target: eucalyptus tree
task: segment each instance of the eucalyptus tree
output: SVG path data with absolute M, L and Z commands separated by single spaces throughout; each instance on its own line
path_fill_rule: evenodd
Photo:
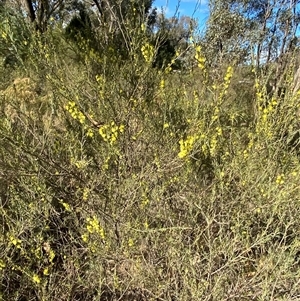
M 247 56 L 249 53 L 249 44 L 248 31 L 250 26 L 249 21 L 243 14 L 240 8 L 240 4 L 236 3 L 235 4 L 231 1 L 211 0 L 209 4 L 210 15 L 206 25 L 206 30 L 202 42 L 206 46 L 202 48 L 206 53 L 207 58 L 209 63 L 214 66 L 220 65 L 224 60 L 233 61 L 241 61 L 246 60 Z
M 298 5 L 300 0 L 230 0 L 228 1 L 214 0 L 209 1 L 210 15 L 207 26 L 205 41 L 207 43 L 212 54 L 219 59 L 225 57 L 231 58 L 234 57 L 249 60 L 251 54 L 254 62 L 257 68 L 275 61 L 281 61 L 280 66 L 284 68 L 284 57 L 293 50 L 297 42 L 297 30 L 300 22 Z

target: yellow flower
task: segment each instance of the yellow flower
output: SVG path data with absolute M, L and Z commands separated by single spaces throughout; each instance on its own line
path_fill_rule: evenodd
M 1 35 L 2 37 L 2 38 L 6 40 L 7 38 L 7 34 L 4 32 L 3 31 Z
M 90 236 L 86 233 L 81 236 L 81 237 L 84 242 L 87 242 L 89 237 Z
M 84 188 L 83 191 L 82 199 L 85 201 L 88 199 L 89 195 L 89 189 L 88 188 Z
M 224 80 L 226 82 L 230 81 L 231 78 L 233 74 L 233 69 L 230 65 L 227 69 L 227 70 Z
M 55 257 L 56 256 L 54 251 L 51 249 L 50 248 L 48 256 L 50 264 L 51 263 L 52 264 Z
M 123 133 L 124 131 L 125 126 L 121 124 L 120 126 L 117 126 L 113 120 L 110 125 L 104 125 L 99 128 L 99 133 L 103 140 L 111 145 L 115 144 L 119 135 L 119 133 Z
M 92 138 L 94 135 L 94 134 L 93 130 L 89 128 L 87 131 L 87 135 L 86 133 L 87 137 L 88 137 Z
M 32 278 L 35 283 L 38 284 L 42 281 L 41 280 L 37 274 L 34 274 Z
M 216 128 L 217 134 L 218 136 L 222 136 L 222 128 L 218 127 Z
M 6 267 L 6 265 L 4 261 L 0 259 L 0 271 Z
M 120 133 L 123 133 L 124 131 L 125 126 L 124 125 L 120 125 L 119 129 Z
M 58 201 L 63 205 L 64 209 L 68 212 L 72 212 L 72 210 L 69 204 L 65 202 L 62 200 Z
M 81 124 L 84 124 L 86 118 L 84 114 L 82 112 L 78 111 L 78 119 Z
M 147 206 L 149 204 L 149 200 L 150 199 L 146 198 L 142 200 L 141 205 L 143 207 Z
M 131 247 L 135 246 L 134 245 L 134 243 L 133 239 L 129 238 L 128 242 L 128 246 Z
M 97 218 L 95 216 L 92 218 L 88 218 L 87 221 L 88 222 L 86 227 L 89 233 L 98 233 L 103 240 L 105 238 L 104 229 L 101 227 L 99 222 Z
M 181 139 L 179 142 L 180 146 L 180 152 L 178 153 L 178 157 L 181 158 L 182 158 L 186 157 L 193 148 L 195 140 L 197 139 L 197 136 L 188 136 L 186 140 Z
M 285 180 L 284 182 L 284 174 L 281 174 L 277 176 L 276 181 L 277 184 L 280 185 L 284 184 Z
M 19 249 L 21 248 L 21 244 L 23 242 L 19 239 L 18 239 L 12 235 L 10 235 L 9 238 L 10 242 Z
M 201 46 L 197 46 L 195 47 L 196 55 L 195 53 L 195 58 L 198 63 L 198 67 L 202 70 L 205 71 L 205 69 L 206 59 L 202 53 L 202 49 Z
M 147 43 L 145 44 L 141 47 L 141 51 L 144 58 L 147 63 L 153 62 L 152 61 L 154 54 L 154 48 L 151 44 Z

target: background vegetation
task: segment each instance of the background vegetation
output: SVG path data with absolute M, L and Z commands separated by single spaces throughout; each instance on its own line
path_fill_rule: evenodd
M 16 1 L 0 1 L 0 8 L 0 156 L 0 300 L 47 300 L 62 301 L 104 300 L 296 300 L 300 298 L 299 280 L 300 234 L 299 92 L 297 27 L 299 22 L 297 1 L 210 1 L 210 15 L 205 32 L 199 35 L 195 21 L 188 17 L 167 18 L 152 8 L 152 1 Z

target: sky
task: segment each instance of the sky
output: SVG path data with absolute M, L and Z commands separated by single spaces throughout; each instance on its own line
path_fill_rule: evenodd
M 209 13 L 208 4 L 208 0 L 155 0 L 153 5 L 159 9 L 159 10 L 163 9 L 167 17 L 186 15 L 197 19 L 198 23 L 200 29 L 203 29 L 208 18 Z

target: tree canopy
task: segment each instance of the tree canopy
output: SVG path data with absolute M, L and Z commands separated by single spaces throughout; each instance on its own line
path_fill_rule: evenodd
M 267 0 L 232 0 L 228 1 L 212 0 L 209 2 L 210 8 L 210 16 L 208 21 L 205 39 L 206 43 L 210 45 L 211 57 L 218 60 L 224 57 L 236 59 L 238 61 L 243 61 L 251 59 L 250 54 L 255 54 L 253 58 L 257 66 L 268 63 L 282 57 L 288 52 L 294 48 L 297 42 L 297 30 L 300 22 L 298 5 L 300 1 L 290 0 L 283 0 L 279 1 Z

